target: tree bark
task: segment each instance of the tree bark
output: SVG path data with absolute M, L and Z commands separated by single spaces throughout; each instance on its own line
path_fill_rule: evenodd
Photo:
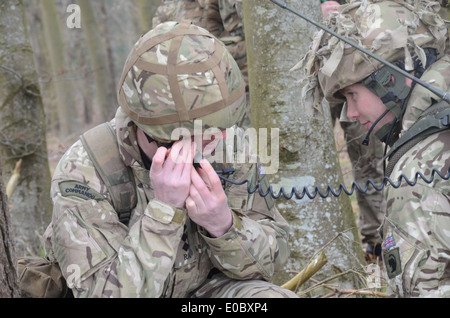
M 294 185 L 300 193 L 306 186 L 311 193 L 314 186 L 319 186 L 324 193 L 327 185 L 332 184 L 335 189 L 343 182 L 335 145 L 330 111 L 326 104 L 314 110 L 305 109 L 301 102 L 302 89 L 297 82 L 302 74 L 289 71 L 307 51 L 316 28 L 299 18 L 269 1 L 248 0 L 243 1 L 245 31 L 249 69 L 250 98 L 252 107 L 251 120 L 253 128 L 279 128 L 279 172 L 269 176 L 276 194 L 282 186 L 288 195 Z M 324 250 L 328 262 L 315 277 L 329 277 L 351 268 L 360 267 L 363 262 L 363 257 L 357 229 L 349 198 L 345 194 L 337 198 L 331 195 L 325 199 L 320 198 L 310 199 L 306 196 L 302 199 L 277 199 L 278 207 L 291 226 L 291 259 L 286 269 L 299 271 L 305 267 L 314 255 L 326 246 Z M 285 1 L 290 6 L 317 21 L 322 21 L 318 0 L 293 1 Z M 349 289 L 357 288 L 357 278 L 353 275 L 345 275 L 336 280 L 338 284 Z M 276 283 L 283 283 L 289 279 L 287 274 L 280 273 L 276 278 Z
M 92 6 L 89 0 L 77 0 L 80 6 L 82 18 L 82 27 L 85 37 L 90 59 L 90 63 L 93 74 L 95 86 L 94 91 L 95 101 L 93 110 L 98 110 L 100 115 L 99 122 L 103 122 L 111 119 L 113 116 L 116 110 L 115 94 L 112 83 L 112 79 L 108 65 L 108 56 L 105 43 L 99 33 L 99 26 Z
M 63 138 L 80 131 L 80 123 L 76 108 L 76 104 L 72 92 L 72 86 L 68 71 L 68 65 L 65 59 L 64 43 L 61 29 L 61 25 L 65 25 L 67 19 L 59 18 L 58 15 L 55 1 L 40 1 L 40 6 L 44 31 L 45 40 L 49 54 L 49 58 L 51 66 L 52 80 L 53 85 L 57 102 L 57 109 L 59 121 L 59 130 Z
M 5 192 L 1 176 L 2 174 L 2 167 L 0 162 L 0 298 L 15 298 L 20 297 L 20 290 L 18 284 L 16 269 L 16 259 L 13 240 L 10 228 L 10 221 L 9 214 Z
M 18 161 L 22 160 L 20 175 L 14 191 L 8 201 L 15 241 L 16 252 L 21 255 L 39 255 L 40 236 L 50 221 L 52 206 L 50 198 L 50 174 L 47 153 L 45 117 L 31 47 L 28 38 L 23 4 L 20 0 L 0 1 L 0 68 L 0 156 L 3 168 L 3 183 L 7 184 Z
M 157 9 L 160 4 L 160 1 L 159 1 L 138 0 L 138 7 L 140 19 L 140 24 L 142 33 L 144 34 L 148 32 L 152 27 L 152 19 Z

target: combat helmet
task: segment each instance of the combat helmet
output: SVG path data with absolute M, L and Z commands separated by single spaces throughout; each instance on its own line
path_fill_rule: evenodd
M 345 37 L 367 50 L 407 71 L 415 71 L 415 76 L 419 77 L 424 70 L 438 58 L 444 54 L 447 37 L 447 30 L 444 22 L 437 13 L 440 7 L 438 2 L 421 0 L 409 1 L 387 1 L 352 1 L 348 4 L 339 7 L 337 12 L 331 14 L 325 22 L 328 28 Z M 392 111 L 395 115 L 398 124 L 405 110 L 403 106 L 409 95 L 411 87 L 405 85 L 404 76 L 390 69 L 380 62 L 368 56 L 364 53 L 323 31 L 319 31 L 316 35 L 311 48 L 299 65 L 303 66 L 308 76 L 309 86 L 305 90 L 309 92 L 310 96 L 319 96 L 324 97 L 332 104 L 341 104 L 345 102 L 345 98 L 340 94 L 341 89 L 356 83 L 360 83 L 364 85 L 381 98 L 387 109 Z M 384 140 L 394 123 L 383 127 L 377 134 L 377 138 Z
M 200 119 L 203 128 L 215 127 L 222 130 L 231 127 L 241 120 L 244 115 L 246 102 L 245 85 L 238 66 L 222 42 L 204 29 L 193 24 L 188 20 L 180 22 L 166 22 L 160 24 L 140 38 L 131 51 L 125 64 L 119 84 L 118 99 L 121 107 L 137 126 L 153 139 L 160 142 L 170 142 L 173 138 L 172 133 L 175 128 L 187 128 L 192 136 L 200 130 L 194 128 L 194 122 Z

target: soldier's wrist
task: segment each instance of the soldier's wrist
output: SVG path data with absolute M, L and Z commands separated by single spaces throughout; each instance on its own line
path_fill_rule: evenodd
M 231 210 L 232 214 L 232 222 L 230 227 L 221 235 L 215 236 L 217 235 L 212 235 L 208 230 L 202 227 L 199 228 L 199 233 L 206 237 L 214 239 L 223 237 L 231 234 L 232 235 L 238 231 L 242 230 L 242 222 L 239 216 L 235 211 Z
M 149 201 L 144 214 L 164 224 L 168 224 L 173 223 L 182 224 L 186 217 L 187 213 L 186 209 L 179 208 L 169 203 L 157 199 L 153 199 Z

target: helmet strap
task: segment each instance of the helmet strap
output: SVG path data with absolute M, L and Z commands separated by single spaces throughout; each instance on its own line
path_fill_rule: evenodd
M 375 134 L 377 138 L 384 142 L 388 141 L 392 138 L 387 138 L 387 134 L 392 134 L 393 126 L 397 126 L 396 123 L 400 122 L 405 110 L 404 105 L 407 98 L 411 90 L 411 87 L 405 84 L 406 77 L 400 73 L 386 66 L 384 66 L 377 71 L 373 73 L 361 82 L 361 84 L 368 88 L 373 93 L 381 99 L 386 108 L 386 110 L 373 124 L 366 135 L 362 143 L 364 145 L 369 145 L 369 137 L 371 133 L 380 120 L 390 111 L 395 115 L 395 121 L 385 125 Z
M 390 123 L 386 124 L 378 130 L 375 134 L 376 137 L 387 145 L 390 146 L 395 142 L 395 138 L 391 138 L 393 134 L 394 134 L 399 130 L 400 126 L 400 125 L 397 124 L 401 122 L 396 118 Z
M 386 110 L 372 125 L 369 129 L 362 143 L 362 144 L 367 146 L 369 143 L 369 139 L 370 135 L 375 127 L 378 123 L 389 111 L 390 110 Z M 382 129 L 387 126 L 388 125 L 386 125 L 382 127 Z
M 381 116 L 377 118 L 377 119 L 372 125 L 368 131 L 362 143 L 362 144 L 367 146 L 369 143 L 369 139 L 370 135 L 375 127 L 379 122 L 385 116 L 391 111 L 395 114 L 395 119 L 390 123 L 388 123 L 381 127 L 375 134 L 378 139 L 383 142 L 390 146 L 396 141 L 397 138 L 391 139 L 392 134 L 399 134 L 401 126 L 400 128 L 401 117 L 403 114 L 403 112 L 398 112 L 398 110 L 402 110 L 406 100 L 403 99 L 401 107 L 392 102 L 385 104 L 387 108 Z M 395 107 L 392 105 L 395 104 Z

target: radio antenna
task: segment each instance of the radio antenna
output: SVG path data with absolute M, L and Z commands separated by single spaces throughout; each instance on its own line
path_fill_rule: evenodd
M 444 92 L 433 86 L 432 86 L 398 67 L 395 65 L 385 60 L 371 52 L 361 47 L 357 44 L 350 40 L 340 35 L 319 23 L 307 17 L 298 11 L 290 7 L 285 3 L 281 1 L 277 0 L 270 0 L 270 1 L 284 9 L 289 11 L 305 20 L 328 33 L 334 36 L 355 48 L 368 55 L 383 64 L 398 72 L 434 93 L 447 102 L 450 103 L 450 95 L 448 92 Z

